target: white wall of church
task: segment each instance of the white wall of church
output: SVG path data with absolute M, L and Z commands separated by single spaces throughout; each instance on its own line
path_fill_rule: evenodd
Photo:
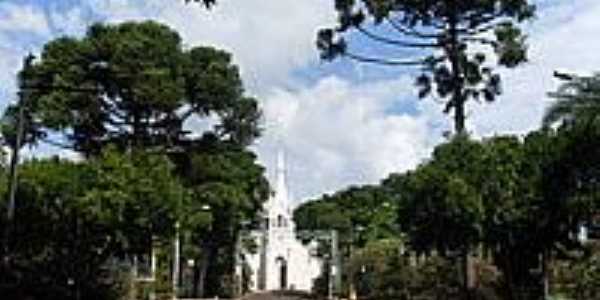
M 294 231 L 282 230 L 272 230 L 268 233 L 268 237 L 265 249 L 260 249 L 257 254 L 246 255 L 247 262 L 253 271 L 251 289 L 255 291 L 261 290 L 260 283 L 262 273 L 266 278 L 263 279 L 265 283 L 264 290 L 281 290 L 279 289 L 293 290 L 312 291 L 314 280 L 319 276 L 321 269 L 321 262 L 319 258 L 315 257 L 311 254 L 315 244 L 304 245 L 296 239 Z M 265 272 L 261 272 L 262 265 L 266 268 Z M 265 255 L 261 255 L 261 251 L 265 251 Z M 263 264 L 260 259 L 266 259 Z
M 253 233 L 259 249 L 257 253 L 245 255 L 246 260 L 252 271 L 251 289 L 255 291 L 264 290 L 281 290 L 279 289 L 312 291 L 314 281 L 320 274 L 322 262 L 316 257 L 312 256 L 316 244 L 305 245 L 296 239 L 295 226 L 289 206 L 290 202 L 285 179 L 285 163 L 283 153 L 280 152 L 277 159 L 277 168 L 274 193 L 264 205 L 264 214 L 266 218 L 265 231 L 257 231 Z

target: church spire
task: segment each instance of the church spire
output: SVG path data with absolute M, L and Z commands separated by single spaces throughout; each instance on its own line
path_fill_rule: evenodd
M 275 191 L 276 195 L 275 196 L 276 204 L 287 210 L 287 202 L 288 194 L 286 182 L 286 168 L 285 155 L 284 151 L 281 147 L 277 152 L 276 175 L 276 187 Z

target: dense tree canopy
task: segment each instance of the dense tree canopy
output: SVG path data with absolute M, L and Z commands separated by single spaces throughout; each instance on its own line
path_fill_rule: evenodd
M 184 123 L 192 118 L 202 118 L 211 115 L 218 116 L 220 121 L 213 129 L 221 138 L 247 146 L 258 134 L 258 120 L 261 115 L 255 100 L 245 96 L 238 68 L 231 63 L 231 57 L 228 53 L 208 47 L 195 47 L 184 49 L 178 34 L 167 27 L 151 21 L 141 23 L 129 22 L 116 25 L 95 24 L 91 26 L 83 38 L 61 37 L 45 45 L 39 60 L 21 73 L 23 100 L 17 105 L 26 105 L 29 118 L 32 122 L 27 128 L 38 133 L 28 135 L 48 140 L 54 138 L 57 132 L 65 138 L 53 140 L 86 154 L 95 154 L 107 144 L 115 144 L 122 149 L 130 147 L 174 146 L 185 136 Z M 16 109 L 8 108 L 5 123 L 14 123 Z
M 177 154 L 174 159 L 180 169 L 178 173 L 182 178 L 182 182 L 190 191 L 183 215 L 182 230 L 188 234 L 188 257 L 199 262 L 194 269 L 195 275 L 193 296 L 216 295 L 227 294 L 221 278 L 233 273 L 234 251 L 242 229 L 249 229 L 249 226 L 255 225 L 264 200 L 268 198 L 270 190 L 262 166 L 258 165 L 255 154 L 240 148 L 237 144 L 220 142 L 214 135 L 207 135 L 187 148 L 188 152 Z M 211 217 L 207 223 L 205 217 L 208 212 Z
M 56 158 L 30 161 L 22 165 L 17 194 L 18 203 L 10 254 L 11 268 L 3 271 L 0 278 L 2 293 L 8 295 L 19 290 L 26 293 L 15 298 L 30 296 L 41 299 L 75 299 L 76 295 L 98 299 L 112 299 L 112 284 L 119 279 L 108 271 L 115 266 L 114 259 L 125 261 L 135 255 L 148 253 L 153 242 L 169 242 L 167 237 L 172 236 L 173 226 L 183 189 L 176 177 L 171 175 L 173 166 L 164 157 L 143 154 L 126 156 L 112 151 L 107 151 L 92 161 L 72 162 Z
M 398 233 L 395 221 L 395 215 L 396 207 L 384 190 L 373 186 L 363 186 L 361 187 L 352 187 L 331 195 L 326 195 L 319 199 L 307 202 L 294 211 L 294 219 L 299 230 L 326 230 L 335 229 L 339 231 L 342 248 L 351 245 L 364 245 L 367 241 L 395 237 Z
M 404 237 L 408 250 L 431 255 L 435 253 L 452 260 L 468 253 L 485 253 L 502 274 L 501 293 L 508 299 L 519 299 L 528 293 L 540 294 L 548 260 L 580 257 L 590 254 L 577 238 L 579 226 L 590 223 L 590 218 L 597 215 L 600 203 L 597 198 L 599 169 L 596 161 L 598 126 L 581 128 L 568 125 L 555 130 L 545 129 L 533 132 L 524 137 L 500 136 L 477 141 L 460 135 L 434 149 L 431 159 L 424 162 L 414 170 L 389 176 L 378 185 L 361 188 L 351 188 L 303 205 L 294 214 L 300 227 L 327 229 L 333 228 L 345 232 L 356 232 L 355 223 L 367 228 L 382 227 L 377 217 L 383 214 L 369 215 L 368 211 L 376 211 L 385 203 L 391 203 L 394 208 L 391 215 L 396 221 L 387 220 L 384 224 L 396 229 L 383 236 L 372 236 L 366 243 L 393 237 Z M 384 195 L 378 198 L 360 198 L 358 191 Z M 354 247 L 366 246 L 354 240 Z M 531 270 L 544 270 L 541 274 Z
M 259 124 L 261 113 L 256 100 L 245 96 L 239 72 L 227 52 L 208 47 L 184 48 L 178 34 L 164 25 L 149 21 L 92 25 L 83 38 L 60 37 L 46 44 L 38 61 L 30 56 L 20 74 L 20 101 L 6 110 L 2 124 L 4 142 L 16 150 L 19 124 L 25 127 L 25 145 L 42 141 L 57 144 L 83 154 L 78 162 L 55 159 L 30 161 L 18 166 L 21 175 L 17 181 L 15 218 L 10 240 L 3 240 L 3 255 L 10 264 L 3 264 L 0 279 L 0 294 L 25 290 L 25 296 L 65 299 L 112 297 L 104 276 L 107 266 L 130 265 L 141 255 L 147 255 L 153 247 L 169 248 L 177 232 L 181 233 L 185 256 L 198 262 L 195 284 L 206 285 L 210 295 L 230 295 L 234 253 L 240 231 L 245 223 L 254 221 L 269 193 L 269 186 L 254 153 L 246 149 L 260 133 Z M 216 124 L 202 134 L 188 135 L 186 124 L 203 118 L 217 119 Z M 39 290 L 28 292 L 27 285 L 39 285 Z M 72 282 L 77 275 L 87 282 Z M 0 224 L 7 224 L 2 213 Z
M 595 121 L 600 113 L 600 73 L 589 77 L 583 76 L 565 75 L 566 82 L 555 92 L 550 93 L 551 97 L 555 98 L 556 102 L 553 103 L 546 112 L 544 119 L 544 125 L 549 126 L 561 121 L 565 121 L 585 123 L 591 123 Z M 560 72 L 556 75 L 560 76 Z
M 528 0 L 435 0 L 429 1 L 411 0 L 335 0 L 335 8 L 338 14 L 338 23 L 336 27 L 319 31 L 317 43 L 322 58 L 330 60 L 341 56 L 363 62 L 395 66 L 418 66 L 422 72 L 416 79 L 420 97 L 425 97 L 435 92 L 438 97 L 445 99 L 445 113 L 453 112 L 456 133 L 463 133 L 466 114 L 465 107 L 467 102 L 471 100 L 494 101 L 501 92 L 501 80 L 499 74 L 494 72 L 488 58 L 490 51 L 495 53 L 498 66 L 515 67 L 526 60 L 526 46 L 524 36 L 517 24 L 534 16 L 534 7 Z M 356 32 L 367 38 L 373 45 L 375 50 L 368 53 L 358 53 L 349 32 Z M 389 49 L 400 50 L 393 52 L 396 58 L 388 57 Z

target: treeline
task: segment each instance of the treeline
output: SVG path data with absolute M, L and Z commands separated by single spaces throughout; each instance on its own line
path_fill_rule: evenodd
M 294 214 L 299 229 L 338 229 L 342 237 L 342 248 L 348 249 L 345 254 L 346 285 L 359 287 L 359 295 L 368 296 L 411 297 L 426 295 L 439 298 L 466 297 L 462 292 L 469 288 L 471 293 L 485 293 L 506 299 L 541 299 L 548 291 L 566 294 L 578 299 L 591 299 L 599 296 L 600 272 L 589 263 L 597 260 L 600 254 L 594 248 L 595 243 L 582 240 L 587 230 L 588 238 L 599 238 L 597 228 L 600 205 L 598 194 L 600 186 L 600 124 L 596 115 L 600 93 L 599 77 L 571 77 L 559 91 L 551 95 L 559 99 L 548 112 L 543 128 L 523 136 L 497 136 L 479 140 L 460 134 L 435 148 L 430 158 L 412 170 L 390 176 L 377 185 L 351 188 L 304 204 Z
M 137 261 L 154 251 L 159 260 L 155 281 L 146 288 L 168 297 L 172 294 L 171 275 L 174 260 L 173 245 L 176 236 L 182 241 L 180 260 L 191 267 L 189 297 L 226 296 L 233 294 L 235 251 L 242 227 L 251 226 L 270 190 L 262 168 L 247 148 L 260 133 L 259 120 L 261 113 L 256 100 L 245 95 L 239 72 L 227 52 L 208 47 L 184 47 L 178 34 L 166 26 L 149 21 L 140 23 L 128 22 L 117 25 L 93 24 L 82 38 L 60 37 L 46 44 L 38 58 L 28 56 L 19 77 L 19 101 L 8 107 L 2 119 L 3 142 L 13 155 L 23 148 L 46 143 L 67 149 L 74 158 L 27 159 L 20 163 L 13 159 L 16 172 L 10 172 L 9 158 L 3 161 L 0 179 L 0 226 L 3 230 L 0 278 L 0 293 L 3 299 L 115 299 L 125 293 L 132 293 L 131 272 Z M 14 197 L 10 197 L 10 182 L 14 183 Z M 150 291 L 139 290 L 136 296 L 141 297 Z M 188 130 L 202 133 L 193 135 Z

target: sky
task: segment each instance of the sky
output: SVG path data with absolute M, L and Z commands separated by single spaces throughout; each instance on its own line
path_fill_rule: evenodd
M 44 43 L 62 35 L 81 36 L 89 25 L 98 22 L 118 23 L 127 20 L 151 19 L 167 24 L 180 33 L 186 46 L 210 45 L 230 51 L 240 68 L 248 94 L 258 98 L 264 112 L 264 134 L 252 147 L 272 177 L 277 149 L 286 149 L 288 184 L 295 204 L 353 185 L 375 183 L 394 172 L 402 172 L 414 167 L 427 158 L 433 148 L 444 140 L 444 132 L 451 129 L 450 116 L 442 114 L 443 107 L 433 99 L 417 100 L 413 74 L 409 70 L 360 64 L 344 59 L 333 62 L 320 61 L 315 44 L 316 30 L 336 24 L 332 0 L 223 0 L 211 10 L 177 0 L 0 0 L 0 110 L 15 99 L 15 74 L 21 66 L 22 57 L 29 52 L 38 53 Z M 552 78 L 552 72 L 557 69 L 588 74 L 600 69 L 600 17 L 600 0 L 536 0 L 538 14 L 536 19 L 522 24 L 528 35 L 529 62 L 515 70 L 502 70 L 504 93 L 494 104 L 473 104 L 468 107 L 467 129 L 473 136 L 484 137 L 502 134 L 522 134 L 538 128 L 545 109 L 551 101 L 545 94 L 557 88 L 559 82 Z M 29 155 L 45 155 L 60 151 L 44 145 Z M 189 125 L 198 130 L 206 126 L 205 122 L 196 122 Z M 358 41 L 359 47 L 374 52 L 372 46 Z

